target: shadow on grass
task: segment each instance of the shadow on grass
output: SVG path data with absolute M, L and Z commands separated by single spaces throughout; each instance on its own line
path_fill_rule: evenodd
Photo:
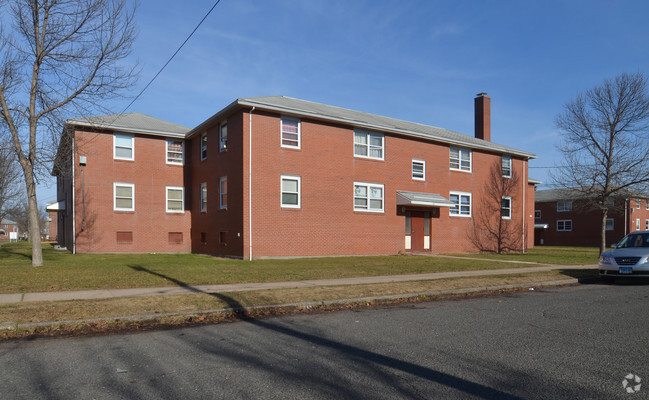
M 378 367 L 382 367 L 410 374 L 417 377 L 461 391 L 468 395 L 486 399 L 519 399 L 519 398 L 491 387 L 471 381 L 436 370 L 392 357 L 366 350 L 343 343 L 286 327 L 277 325 L 257 319 L 250 315 L 245 307 L 236 300 L 221 293 L 208 293 L 181 281 L 138 265 L 127 265 L 132 269 L 139 272 L 143 272 L 163 278 L 191 291 L 212 296 L 226 303 L 230 309 L 234 312 L 240 320 L 250 324 L 318 346 L 331 349 L 350 357 L 361 359 L 368 363 L 374 364 Z
M 5 256 L 10 257 L 8 256 L 20 257 L 24 258 L 30 261 L 32 260 L 31 251 L 31 246 L 28 250 L 23 246 L 8 244 L 4 244 L 0 246 L 0 257 Z

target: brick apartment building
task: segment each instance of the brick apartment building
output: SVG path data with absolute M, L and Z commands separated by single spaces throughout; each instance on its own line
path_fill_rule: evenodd
M 562 189 L 536 191 L 535 208 L 535 245 L 584 246 L 598 246 L 600 242 L 601 216 L 600 210 L 586 202 L 576 191 Z M 646 195 L 624 193 L 614 197 L 610 202 L 606 228 L 606 245 L 609 246 L 617 242 L 630 232 L 641 230 L 649 230 L 649 200 Z
M 137 113 L 68 120 L 55 172 L 59 191 L 58 243 L 78 252 L 193 252 L 250 259 L 269 257 L 392 254 L 405 251 L 448 252 L 469 252 L 477 250 L 470 237 L 492 165 L 501 165 L 504 176 L 518 176 L 518 184 L 510 196 L 502 197 L 502 219 L 520 227 L 520 250 L 533 246 L 534 185 L 528 181 L 528 161 L 534 154 L 490 142 L 490 98 L 481 93 L 476 99 L 476 137 L 433 127 L 281 96 L 238 99 L 192 130 Z
M 11 220 L 6 219 L 2 219 L 0 222 L 0 240 L 9 240 L 11 231 L 12 232 L 19 232 L 18 226 L 16 222 Z

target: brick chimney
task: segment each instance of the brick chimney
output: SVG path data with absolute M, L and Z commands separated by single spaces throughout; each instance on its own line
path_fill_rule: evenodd
M 479 93 L 475 99 L 475 138 L 491 141 L 491 117 L 490 112 L 491 108 L 490 99 L 487 95 L 487 93 Z

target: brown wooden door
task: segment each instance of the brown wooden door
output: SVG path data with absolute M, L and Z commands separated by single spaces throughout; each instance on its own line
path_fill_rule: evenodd
M 411 247 L 412 251 L 425 251 L 424 243 L 425 239 L 425 224 L 426 220 L 424 212 L 411 212 Z

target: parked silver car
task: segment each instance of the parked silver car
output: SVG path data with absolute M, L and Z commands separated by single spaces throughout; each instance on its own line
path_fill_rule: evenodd
M 610 281 L 620 277 L 629 278 L 649 278 L 649 231 L 640 231 L 631 233 L 626 236 L 611 250 L 606 251 L 601 254 L 599 261 L 599 269 L 600 277 L 605 280 Z

